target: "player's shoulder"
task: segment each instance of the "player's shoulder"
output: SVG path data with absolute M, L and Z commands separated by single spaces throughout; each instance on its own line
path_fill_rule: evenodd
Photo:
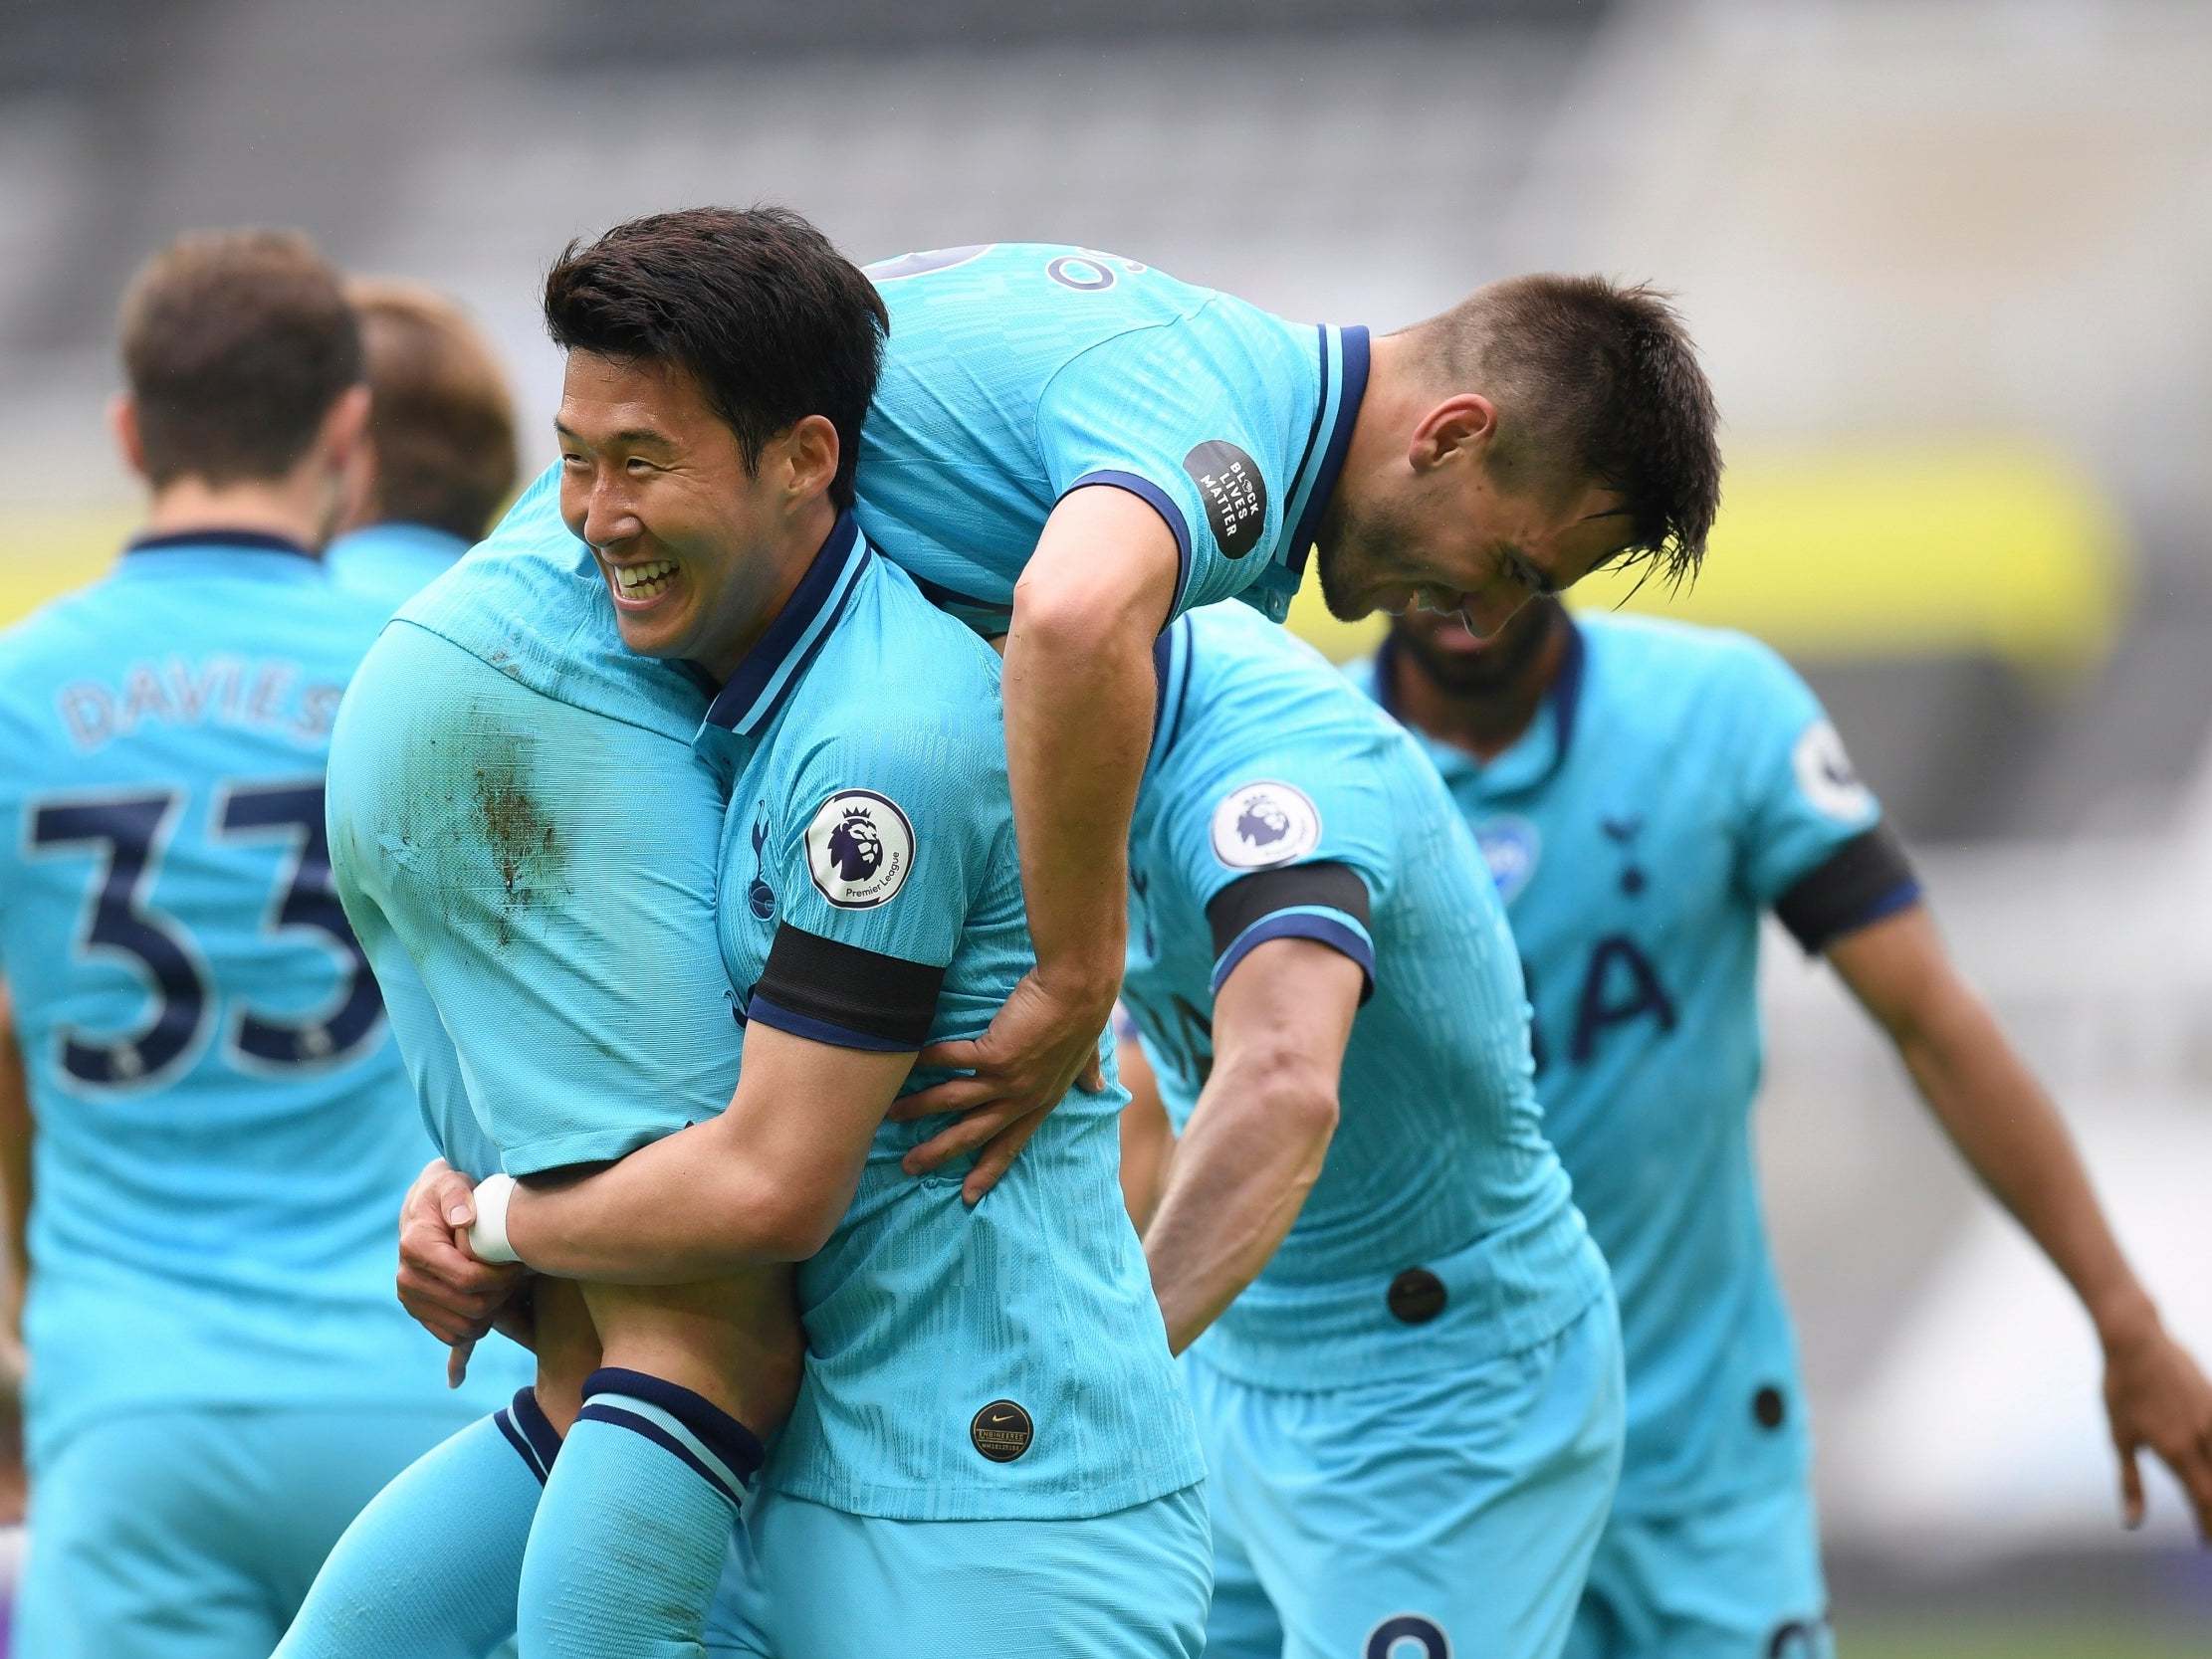
M 1575 619 L 1587 655 L 1592 689 L 1611 703 L 1726 713 L 1726 704 L 1714 705 L 1715 695 L 1766 693 L 1800 684 L 1795 672 L 1774 648 L 1744 631 L 1665 618 L 1608 613 L 1584 614 Z
M 920 778 L 940 773 L 950 778 L 1004 772 L 999 657 L 973 631 L 928 601 L 903 569 L 870 548 L 844 606 L 806 672 L 803 751 L 815 759 L 864 755 Z

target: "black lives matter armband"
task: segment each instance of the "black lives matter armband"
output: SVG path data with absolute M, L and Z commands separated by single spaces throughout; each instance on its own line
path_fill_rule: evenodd
M 1898 840 L 1885 824 L 1879 824 L 1839 847 L 1826 861 L 1794 884 L 1774 905 L 1776 915 L 1808 954 L 1817 953 L 1840 936 L 1906 907 L 1920 897 L 1920 885 Z
M 1243 954 L 1269 937 L 1308 936 L 1337 948 L 1361 966 L 1366 979 L 1362 1000 L 1373 993 L 1374 957 L 1369 940 L 1331 918 L 1311 914 L 1315 910 L 1335 911 L 1355 919 L 1363 929 L 1370 927 L 1371 902 L 1365 882 L 1353 869 L 1341 863 L 1327 862 L 1276 867 L 1243 876 L 1220 890 L 1207 906 L 1216 959 L 1214 982 L 1217 989 Z
M 946 969 L 872 951 L 813 933 L 786 923 L 778 927 L 747 1011 L 748 1019 L 837 1046 L 891 1052 L 919 1049 L 927 1041 Z

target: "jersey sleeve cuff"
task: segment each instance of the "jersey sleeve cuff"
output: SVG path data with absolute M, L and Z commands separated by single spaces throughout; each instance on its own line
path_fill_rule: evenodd
M 1336 948 L 1360 965 L 1363 973 L 1362 1004 L 1374 993 L 1375 953 L 1369 927 L 1371 903 L 1366 883 L 1350 865 L 1329 861 L 1285 866 L 1243 876 L 1217 892 L 1206 907 L 1217 959 L 1211 986 L 1217 994 L 1240 959 L 1259 943 L 1274 937 L 1307 937 Z
M 1130 472 L 1113 469 L 1097 469 L 1079 476 L 1060 496 L 1061 501 L 1082 488 L 1100 486 L 1118 488 L 1136 496 L 1152 507 L 1166 522 L 1177 542 L 1179 567 L 1174 600 L 1164 626 L 1183 613 L 1189 590 L 1192 567 L 1192 540 L 1188 522 L 1180 507 L 1166 491 L 1150 480 Z
M 778 928 L 762 974 L 747 1004 L 746 1019 L 834 1046 L 880 1052 L 918 1050 L 927 1041 L 946 969 L 884 954 L 806 932 L 787 923 Z
M 1819 953 L 1836 939 L 1914 905 L 1922 896 L 1922 888 L 1898 840 L 1885 824 L 1880 824 L 1838 847 L 1827 860 L 1792 885 L 1775 903 L 1774 912 L 1808 955 Z
M 1362 1005 L 1373 995 L 1375 960 L 1372 937 L 1361 924 L 1340 912 L 1316 909 L 1294 909 L 1273 913 L 1250 926 L 1217 957 L 1210 983 L 1216 995 L 1249 950 L 1272 938 L 1301 937 L 1315 940 L 1339 951 L 1359 965 L 1364 978 L 1360 999 Z

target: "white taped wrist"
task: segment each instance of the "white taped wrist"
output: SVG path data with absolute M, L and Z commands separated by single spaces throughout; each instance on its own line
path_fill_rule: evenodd
M 477 1217 L 469 1230 L 469 1245 L 478 1259 L 491 1264 L 514 1264 L 520 1261 L 508 1238 L 507 1223 L 510 1203 L 517 1184 L 514 1177 L 501 1173 L 489 1176 L 474 1189 L 473 1197 Z

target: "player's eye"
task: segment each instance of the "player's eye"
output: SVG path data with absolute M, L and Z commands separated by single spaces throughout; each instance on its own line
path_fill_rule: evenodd
M 657 469 L 649 462 L 642 458 L 633 456 L 626 461 L 626 470 L 633 476 L 642 476 Z

